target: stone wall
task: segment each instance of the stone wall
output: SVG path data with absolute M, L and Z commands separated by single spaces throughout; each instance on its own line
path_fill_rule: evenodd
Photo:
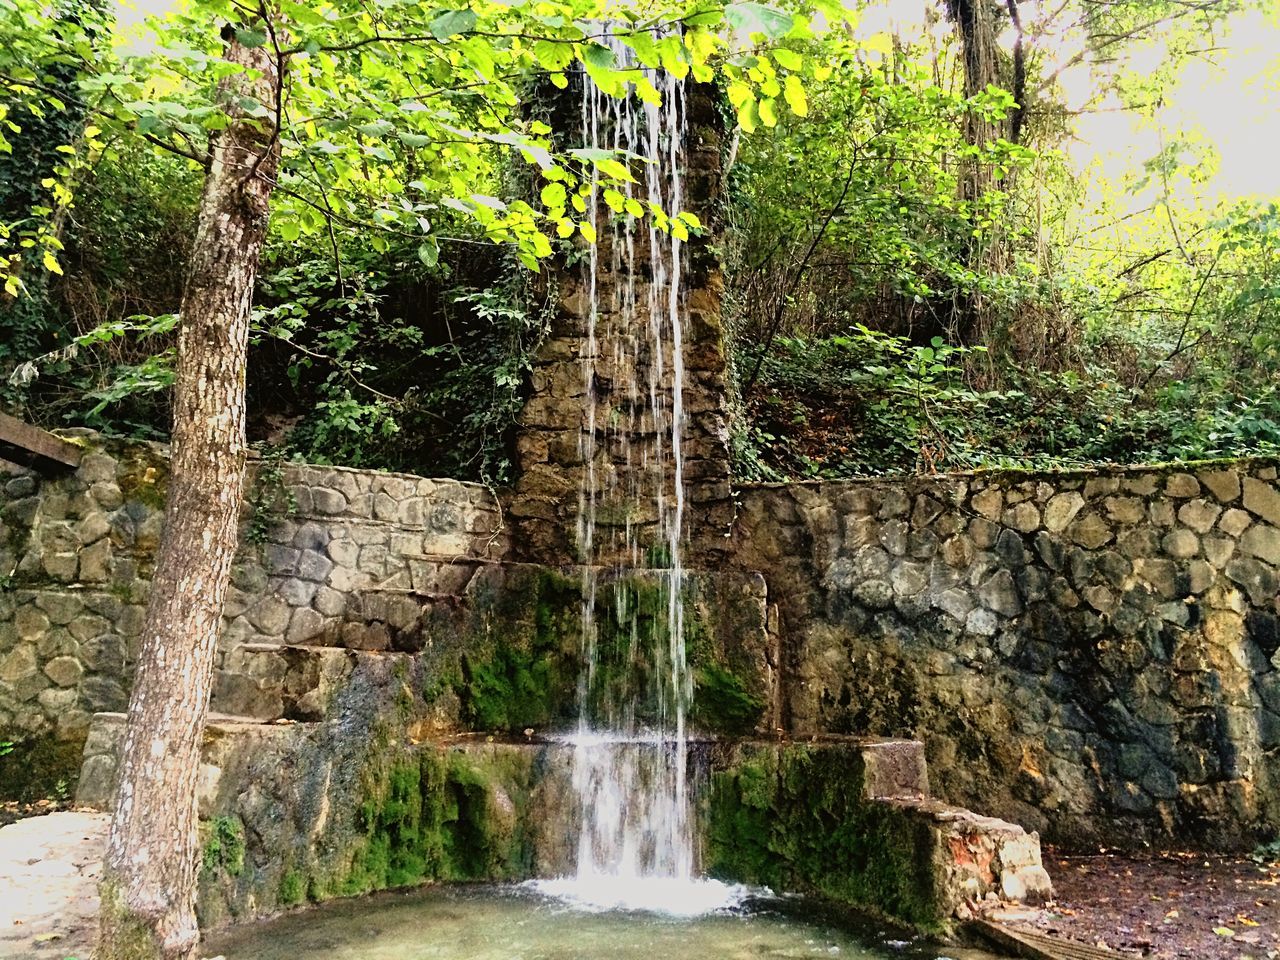
M 694 725 L 724 734 L 821 733 L 917 737 L 927 744 L 936 793 L 950 802 L 994 813 L 1067 843 L 1208 842 L 1243 847 L 1280 829 L 1280 491 L 1274 462 L 1044 474 L 994 473 L 916 479 L 753 486 L 740 490 L 731 564 L 691 574 L 686 598 L 696 690 Z M 245 513 L 246 542 L 236 566 L 215 678 L 213 710 L 262 722 L 327 720 L 370 655 L 418 672 L 431 735 L 486 730 L 560 729 L 577 708 L 583 572 L 510 562 L 510 538 L 492 494 L 476 485 L 323 467 L 287 466 L 279 482 L 264 478 Z M 6 794 L 45 791 L 73 778 L 92 713 L 123 709 L 162 517 L 165 451 L 147 444 L 105 444 L 83 437 L 90 447 L 79 470 L 54 477 L 11 475 L 0 489 L 0 739 L 20 742 L 0 764 Z M 662 621 L 649 611 L 652 576 L 640 571 L 602 584 L 619 621 L 602 623 L 603 636 L 646 635 Z
M 734 542 L 736 563 L 764 574 L 781 641 L 782 724 L 789 731 L 914 736 L 926 741 L 936 792 L 946 800 L 997 814 L 1070 844 L 1204 842 L 1244 848 L 1280 829 L 1280 492 L 1275 462 L 1256 461 L 1191 468 L 1101 470 L 1070 473 L 982 473 L 922 479 L 754 486 L 742 490 Z
M 518 553 L 525 560 L 556 564 L 585 562 L 634 564 L 633 538 L 644 548 L 653 546 L 660 490 L 669 510 L 674 499 L 667 411 L 672 410 L 674 361 L 669 352 L 655 358 L 650 328 L 664 326 L 664 316 L 650 316 L 650 298 L 654 283 L 648 251 L 652 233 L 642 221 L 608 227 L 614 215 L 602 202 L 596 219 L 601 225 L 595 253 L 600 269 L 591 277 L 585 251 L 575 252 L 576 266 L 562 265 L 553 272 L 558 302 L 550 333 L 534 359 L 530 395 L 522 412 L 517 448 L 520 474 L 509 504 Z M 703 226 L 680 247 L 684 265 L 680 310 L 683 317 L 683 470 L 687 500 L 684 524 L 698 563 L 723 557 L 733 513 L 727 440 L 726 361 L 721 311 L 723 278 L 713 247 L 720 221 L 725 123 L 714 86 L 690 83 L 687 87 L 683 210 L 696 214 Z M 549 95 L 558 132 L 580 129 L 582 93 L 574 82 L 566 93 Z M 595 501 L 596 536 L 588 553 L 578 536 L 585 489 Z M 594 291 L 597 306 L 593 352 L 587 330 Z M 666 313 L 666 290 L 657 305 Z
M 167 452 L 156 444 L 99 444 L 91 434 L 78 437 L 89 448 L 77 470 L 50 477 L 32 471 L 6 478 L 0 488 L 0 739 L 18 740 L 18 748 L 0 761 L 0 779 L 6 794 L 46 791 L 78 771 L 80 750 L 93 712 L 123 710 L 144 613 L 154 554 L 162 528 Z M 497 503 L 483 486 L 329 467 L 291 465 L 249 494 L 244 520 L 244 546 L 235 565 L 221 642 L 214 709 L 251 713 L 262 708 L 259 677 L 239 673 L 244 647 L 289 643 L 379 650 L 397 642 L 398 600 L 411 593 L 426 596 L 450 592 L 481 563 L 503 556 L 508 546 Z

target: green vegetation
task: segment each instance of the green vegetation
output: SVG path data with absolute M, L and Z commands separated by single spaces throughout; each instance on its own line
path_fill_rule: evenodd
M 473 756 L 465 751 L 431 747 L 405 754 L 396 754 L 372 761 L 363 773 L 356 836 L 348 868 L 335 875 L 310 874 L 299 867 L 286 872 L 280 884 L 281 902 L 292 906 L 305 898 L 320 900 L 433 881 L 511 880 L 528 875 L 531 852 L 516 820 L 516 808 L 503 791 L 527 788 L 530 772 L 520 769 L 522 755 L 497 753 Z
M 1273 198 L 1232 194 L 1213 179 L 1236 144 L 1216 143 L 1173 110 L 1202 62 L 1198 39 L 1209 31 L 1231 38 L 1276 22 L 1251 0 L 1070 2 L 1010 22 L 1005 3 L 972 4 L 978 21 L 948 20 L 955 5 L 940 2 L 923 28 L 811 33 L 748 3 L 731 5 L 728 22 L 760 31 L 752 54 L 723 66 L 727 108 L 745 134 L 732 152 L 723 241 L 732 368 L 740 395 L 733 442 L 738 474 L 744 479 L 916 472 L 959 467 L 1158 461 L 1235 456 L 1279 451 L 1280 218 Z M 531 358 L 552 319 L 555 289 L 527 271 L 529 251 L 551 249 L 539 229 L 563 230 L 573 186 L 587 171 L 568 166 L 548 182 L 486 132 L 465 153 L 428 148 L 413 123 L 380 119 L 374 107 L 354 107 L 326 124 L 293 163 L 258 285 L 249 385 L 250 435 L 291 457 L 506 482 L 512 479 L 513 426 L 527 387 Z M 10 235 L 1 260 L 18 296 L 4 309 L 3 404 L 43 424 L 84 423 L 118 434 L 164 437 L 168 427 L 174 324 L 203 169 L 182 154 L 183 142 L 214 122 L 206 107 L 176 94 L 121 118 L 115 81 L 96 80 L 112 28 L 96 2 L 65 0 L 72 17 L 40 43 L 26 26 L 1 65 L 17 100 L 11 145 L 36 151 L 39 178 L 0 165 L 0 217 Z M 1070 141 L 1095 109 L 1124 111 L 1143 146 L 1121 166 L 1087 167 Z M 546 124 L 489 101 L 523 145 L 545 143 Z M 124 119 L 171 140 L 170 152 L 102 131 Z M 473 188 L 459 203 L 419 196 L 462 172 Z M 197 15 L 165 21 L 166 36 L 181 47 L 205 21 Z M 973 58 L 974 30 L 1018 41 Z M 1064 70 L 1088 77 L 1088 94 L 1068 106 Z M 520 66 L 564 67 L 548 47 Z M 1236 66 L 1230 43 L 1216 53 L 1221 72 Z M 151 68 L 183 79 L 188 66 L 150 62 Z M 510 255 L 489 242 L 507 237 L 525 245 Z M 1269 69 L 1240 83 L 1267 89 Z M 460 118 L 474 119 L 466 96 L 455 103 Z M 876 16 L 884 0 L 866 0 L 866 17 Z M 624 173 L 599 157 L 598 174 Z M 456 10 L 459 28 L 476 18 Z
M 444 692 L 443 684 L 451 687 L 461 701 L 462 719 L 469 729 L 487 731 L 519 731 L 529 727 L 544 731 L 557 722 L 566 723 L 576 714 L 578 677 L 581 663 L 581 582 L 541 567 L 511 573 L 520 580 L 481 599 L 475 618 L 463 635 L 467 637 L 457 670 L 443 668 L 439 675 L 449 678 L 436 684 L 442 688 L 428 692 L 430 700 Z
M 690 718 L 696 729 L 730 735 L 745 735 L 756 729 L 767 706 L 765 698 L 751 692 L 742 678 L 720 665 L 713 662 L 695 668 L 694 696 Z
M 741 397 L 734 446 L 739 476 L 766 480 L 916 472 L 968 467 L 1166 461 L 1280 451 L 1280 274 L 1280 220 L 1274 196 L 1248 196 L 1214 180 L 1221 160 L 1248 156 L 1247 143 L 1214 143 L 1176 108 L 1193 94 L 1191 76 L 1240 77 L 1252 69 L 1233 59 L 1253 30 L 1278 27 L 1274 12 L 1233 0 L 1203 4 L 1111 2 L 1046 6 L 1011 24 L 1006 3 L 938 4 L 939 15 L 968 9 L 977 22 L 935 20 L 906 32 L 823 36 L 812 44 L 834 68 L 809 85 L 807 115 L 780 117 L 770 136 L 743 137 L 731 177 L 726 243 L 731 355 Z M 1122 114 L 1135 148 L 1121 159 L 1087 162 L 1070 139 L 1083 131 L 1100 151 L 1121 146 L 1096 135 L 1095 110 Z M 1205 67 L 1198 39 L 1208 32 L 1230 36 L 1214 66 Z M 989 42 L 975 59 L 972 30 L 1018 40 L 1015 49 Z M 1058 84 L 1064 70 L 1088 82 L 1087 94 Z M 1274 83 L 1275 62 L 1256 75 L 1257 84 Z
M 202 831 L 207 835 L 202 850 L 201 862 L 204 870 L 211 873 L 222 871 L 232 877 L 238 877 L 243 871 L 245 864 L 246 844 L 243 825 L 237 817 L 220 816 L 201 824 Z
M 113 433 L 161 437 L 168 432 L 177 316 L 209 148 L 230 118 L 213 82 L 234 73 L 222 45 L 272 53 L 283 79 L 275 103 L 238 103 L 254 120 L 280 124 L 281 176 L 270 184 L 271 234 L 256 271 L 248 397 L 250 438 L 307 459 L 504 481 L 510 478 L 511 427 L 521 403 L 532 350 L 549 323 L 555 285 L 532 277 L 544 259 L 595 239 L 584 200 L 596 183 L 612 197 L 635 176 L 618 157 L 581 151 L 556 154 L 550 128 L 528 104 L 538 76 L 563 89 L 572 73 L 586 71 L 603 91 L 621 96 L 633 79 L 595 35 L 601 9 L 591 0 L 537 7 L 479 2 L 454 9 L 383 4 L 374 16 L 362 4 L 289 2 L 252 13 L 223 0 L 163 9 L 146 26 L 144 44 L 117 27 L 99 0 L 63 0 L 52 6 L 21 0 L 0 11 L 0 83 L 8 96 L 0 156 L 38 157 L 35 168 L 1 172 L 0 247 L 5 343 L 0 355 L 4 406 L 45 425 L 85 423 Z M 617 33 L 645 63 L 705 82 L 719 77 L 736 96 L 746 117 L 803 103 L 804 64 L 765 75 L 733 55 L 733 38 L 765 44 L 808 32 L 808 18 L 750 2 L 717 4 L 651 5 Z M 690 216 L 631 201 L 626 214 L 648 218 L 661 230 L 687 237 Z
M 855 749 L 836 759 L 828 749 L 820 753 L 803 745 L 743 745 L 727 768 L 713 774 L 706 856 L 708 873 L 727 880 L 765 884 L 779 890 L 811 891 L 838 902 L 876 910 L 923 929 L 936 929 L 946 920 L 935 894 L 939 878 L 935 877 L 929 824 L 884 804 L 866 801 L 862 761 Z

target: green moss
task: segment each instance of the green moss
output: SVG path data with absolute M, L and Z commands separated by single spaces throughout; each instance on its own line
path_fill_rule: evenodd
M 514 580 L 495 593 L 481 598 L 455 670 L 446 666 L 430 679 L 423 695 L 431 702 L 451 688 L 459 698 L 463 723 L 471 730 L 500 731 L 544 728 L 570 719 L 575 711 L 577 681 L 581 669 L 580 640 L 581 583 L 544 567 L 513 571 Z
M 305 875 L 299 871 L 292 870 L 285 873 L 281 881 L 279 893 L 279 902 L 285 906 L 295 906 L 301 903 L 306 899 L 308 891 L 308 884 Z
M 469 881 L 513 879 L 527 874 L 532 854 L 514 827 L 510 805 L 497 801 L 503 773 L 494 757 L 472 758 L 465 751 L 428 749 L 367 770 L 358 819 L 362 837 L 346 873 L 322 884 L 312 895 L 316 900 L 332 894 L 347 896 L 390 887 L 402 887 L 429 881 Z
M 202 864 L 204 870 L 211 873 L 220 870 L 233 877 L 237 877 L 243 872 L 246 851 L 244 827 L 237 817 L 220 816 L 208 821 L 202 822 L 200 826 L 204 839 L 202 854 Z
M 583 707 L 592 719 L 609 719 L 623 703 L 639 724 L 658 722 L 664 713 L 661 692 L 670 668 L 662 657 L 669 646 L 669 580 L 662 571 L 644 571 L 616 578 L 602 575 L 596 589 L 593 618 L 595 659 L 588 689 L 583 690 L 583 585 L 580 575 L 568 576 L 553 569 L 533 566 L 510 568 L 503 578 L 474 597 L 465 624 L 456 629 L 458 653 L 431 664 L 422 690 L 426 701 L 433 704 L 452 692 L 457 698 L 459 719 L 466 730 L 492 732 L 565 727 L 574 721 Z M 682 596 L 687 654 L 696 680 L 694 723 L 708 733 L 739 734 L 756 728 L 765 712 L 766 700 L 760 679 L 752 677 L 752 653 L 726 653 L 717 637 L 737 625 L 736 608 L 727 609 L 717 585 L 690 579 Z M 728 616 L 727 627 L 716 621 Z
M 870 802 L 863 797 L 863 763 L 855 749 L 836 756 L 827 747 L 819 758 L 806 746 L 746 747 L 738 763 L 713 775 L 707 843 L 707 866 L 714 876 L 737 881 L 765 884 L 777 889 L 812 892 L 842 903 L 876 910 L 922 929 L 935 930 L 945 922 L 936 892 L 929 825 L 886 804 Z
M 715 663 L 708 663 L 696 668 L 694 696 L 691 718 L 697 728 L 705 731 L 733 735 L 743 735 L 758 727 L 767 706 L 765 698 L 752 694 L 743 679 L 729 670 Z
M 62 741 L 52 736 L 41 736 L 12 742 L 11 748 L 0 756 L 0 801 L 31 802 L 42 799 L 66 799 L 73 795 L 79 774 L 84 744 L 84 737 Z M 4 734 L 0 732 L 0 741 L 8 742 Z
M 101 927 L 104 935 L 93 954 L 97 960 L 160 960 L 165 956 L 164 945 L 158 931 L 148 918 L 128 907 L 120 886 L 113 878 L 107 877 L 99 884 L 100 904 L 99 914 Z

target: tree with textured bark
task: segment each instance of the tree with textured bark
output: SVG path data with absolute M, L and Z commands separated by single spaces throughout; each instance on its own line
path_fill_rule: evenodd
M 194 894 L 198 859 L 196 783 L 222 609 L 235 553 L 245 469 L 245 367 L 257 269 L 269 227 L 287 242 L 307 233 L 333 236 L 334 224 L 370 231 L 375 246 L 389 234 L 417 235 L 423 260 L 434 264 L 441 243 L 431 219 L 442 204 L 472 217 L 492 241 L 512 244 L 531 270 L 554 250 L 547 234 L 595 240 L 587 203 L 634 178 L 624 158 L 600 150 L 553 154 L 548 128 L 521 110 L 519 93 L 534 70 L 563 88 L 569 69 L 584 71 L 611 96 L 660 97 L 644 76 L 619 70 L 605 32 L 631 46 L 642 63 L 708 82 L 719 72 L 745 122 L 775 117 L 775 101 L 802 105 L 801 63 L 767 71 L 721 56 L 734 42 L 771 40 L 807 29 L 802 19 L 756 4 L 657 3 L 621 27 L 601 27 L 609 7 L 600 0 L 545 0 L 534 8 L 481 0 L 455 9 L 337 0 L 322 4 L 289 0 L 249 7 L 235 0 L 196 0 L 158 22 L 156 52 L 132 57 L 81 82 L 76 102 L 118 137 L 139 137 L 204 169 L 204 188 L 178 323 L 171 469 L 163 535 L 156 561 L 124 739 L 104 876 L 99 960 L 165 960 L 191 956 L 199 940 Z M 538 169 L 540 204 L 491 196 L 493 150 L 509 151 Z M 20 46 L 31 24 L 44 20 L 42 46 L 63 54 L 78 41 L 58 34 L 38 0 L 13 0 L 24 8 L 12 36 L 0 36 Z M 22 96 L 45 95 L 46 82 L 36 69 L 0 59 L 0 85 Z M 677 235 L 688 229 L 672 210 L 627 208 Z
M 247 47 L 227 28 L 225 61 L 241 68 L 220 81 L 218 99 L 225 108 L 227 125 L 213 135 L 204 192 L 180 311 L 170 472 L 163 534 L 154 571 L 120 759 L 120 785 L 111 822 L 101 893 L 100 960 L 187 956 L 199 942 L 195 900 L 197 832 L 196 780 L 222 609 L 239 540 L 238 523 L 245 472 L 245 381 L 251 307 L 260 253 L 265 242 L 280 151 L 279 133 L 274 124 L 249 118 L 244 103 L 273 103 L 280 88 L 282 64 L 262 46 Z

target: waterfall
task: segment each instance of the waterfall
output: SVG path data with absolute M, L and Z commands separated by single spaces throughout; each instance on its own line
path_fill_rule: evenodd
M 693 691 L 685 647 L 683 555 L 686 501 L 683 457 L 685 293 L 682 241 L 647 219 L 613 215 L 596 176 L 586 210 L 598 238 L 582 260 L 586 328 L 581 361 L 587 407 L 578 451 L 585 468 L 579 496 L 577 539 L 584 563 L 582 622 L 585 667 L 579 685 L 579 725 L 571 738 L 579 827 L 576 876 L 540 884 L 545 890 L 598 906 L 699 913 L 725 904 L 731 888 L 696 877 L 687 720 Z M 685 203 L 682 176 L 687 121 L 685 84 L 668 73 L 645 68 L 642 73 L 661 95 L 661 104 L 606 95 L 583 76 L 581 127 L 583 148 L 626 152 L 637 181 L 618 187 L 624 204 L 633 200 L 675 216 Z M 601 649 L 603 625 L 630 624 L 630 632 Z M 628 46 L 609 42 L 619 66 L 638 68 Z M 611 674 L 620 668 L 632 674 L 621 682 Z M 645 618 L 627 607 L 646 603 Z

